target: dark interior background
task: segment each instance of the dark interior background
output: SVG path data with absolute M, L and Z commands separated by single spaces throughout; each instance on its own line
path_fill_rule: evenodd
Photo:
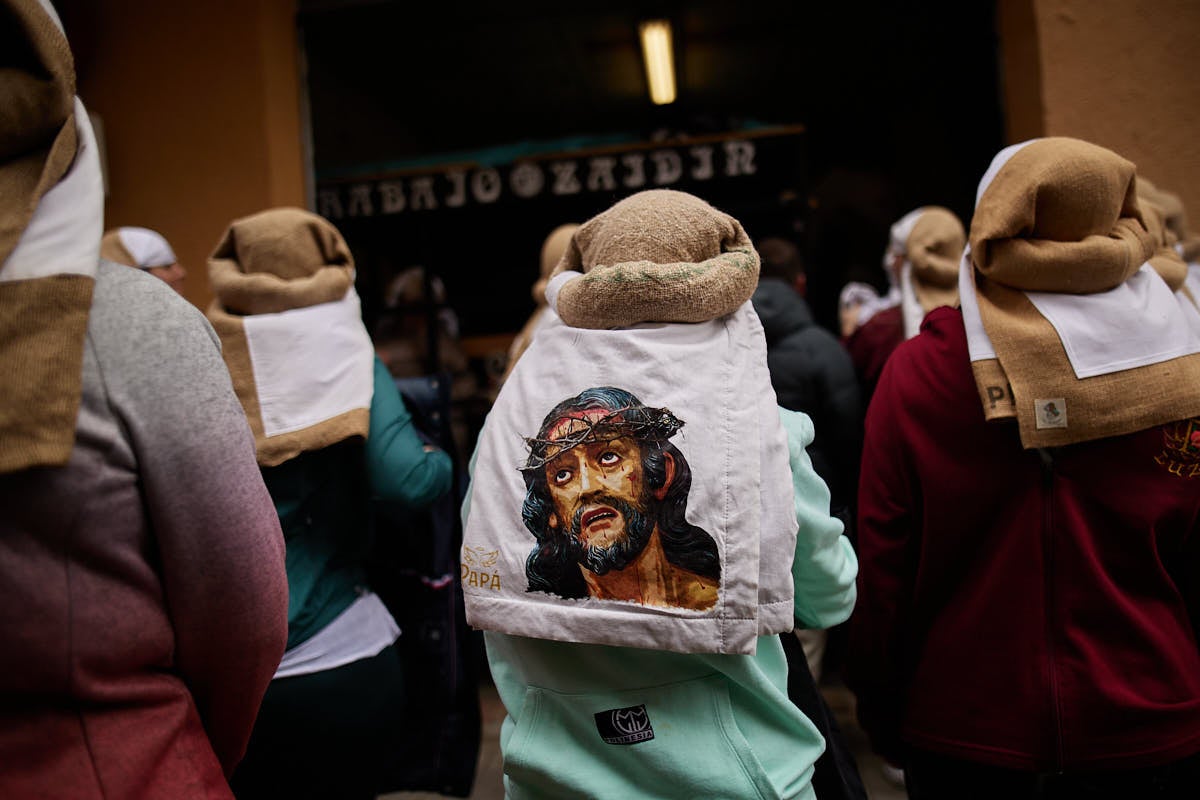
M 849 278 L 883 284 L 880 260 L 890 223 L 917 205 L 944 204 L 969 222 L 976 182 L 997 150 L 1004 145 L 994 1 L 901 4 L 750 1 L 555 3 L 386 2 L 379 0 L 301 0 L 299 20 L 305 63 L 317 186 L 386 175 L 398 169 L 471 159 L 472 152 L 503 145 L 558 153 L 575 140 L 671 141 L 769 126 L 803 126 L 803 133 L 763 150 L 755 177 L 671 187 L 693 191 L 741 220 L 752 238 L 786 234 L 801 244 L 809 271 L 809 300 L 820 323 L 835 328 L 837 292 Z M 419 264 L 441 277 L 466 337 L 516 332 L 534 306 L 528 290 L 537 276 L 539 251 L 545 235 L 560 222 L 581 222 L 629 192 L 597 193 L 338 220 L 360 265 L 360 289 L 368 322 L 380 309 L 382 286 L 394 271 Z M 648 100 L 636 23 L 655 16 L 672 20 L 679 91 L 675 104 L 657 108 Z

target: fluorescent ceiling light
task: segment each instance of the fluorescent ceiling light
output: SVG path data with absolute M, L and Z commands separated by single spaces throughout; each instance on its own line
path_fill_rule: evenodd
M 666 20 L 651 20 L 640 23 L 638 27 L 651 99 L 654 104 L 659 105 L 669 104 L 676 99 L 676 90 L 673 63 L 671 24 Z

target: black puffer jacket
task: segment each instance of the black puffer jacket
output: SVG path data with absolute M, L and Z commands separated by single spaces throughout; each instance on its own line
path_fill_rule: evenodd
M 862 413 L 860 392 L 853 363 L 841 343 L 829 332 L 815 323 L 806 301 L 784 281 L 773 278 L 763 278 L 751 299 L 765 329 L 768 366 L 779 405 L 806 413 L 814 423 L 816 437 L 809 449 L 815 468 L 831 488 L 833 510 L 851 508 L 856 490 L 862 439 Z

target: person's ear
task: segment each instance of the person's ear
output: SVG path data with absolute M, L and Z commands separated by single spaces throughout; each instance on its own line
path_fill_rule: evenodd
M 547 520 L 548 528 L 553 529 L 559 528 L 558 519 L 556 512 L 551 512 Z
M 664 499 L 672 483 L 675 476 L 675 462 L 673 456 L 667 452 L 662 453 L 664 465 L 664 479 L 661 486 L 653 489 L 653 494 L 656 499 L 660 501 Z

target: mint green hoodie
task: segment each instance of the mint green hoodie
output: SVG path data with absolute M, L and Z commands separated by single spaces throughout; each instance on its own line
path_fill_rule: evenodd
M 756 655 L 684 654 L 652 650 L 559 642 L 485 632 L 490 670 L 507 713 L 500 736 L 506 794 L 512 800 L 551 798 L 688 798 L 813 798 L 811 770 L 826 745 L 815 727 L 791 702 L 786 693 L 787 664 L 778 636 L 760 637 Z M 839 520 L 829 515 L 829 491 L 815 472 L 805 448 L 814 438 L 812 423 L 805 414 L 779 409 L 787 435 L 799 532 L 792 565 L 796 618 L 808 628 L 828 627 L 848 619 L 854 604 L 857 561 Z M 468 495 L 463 517 L 470 513 Z

